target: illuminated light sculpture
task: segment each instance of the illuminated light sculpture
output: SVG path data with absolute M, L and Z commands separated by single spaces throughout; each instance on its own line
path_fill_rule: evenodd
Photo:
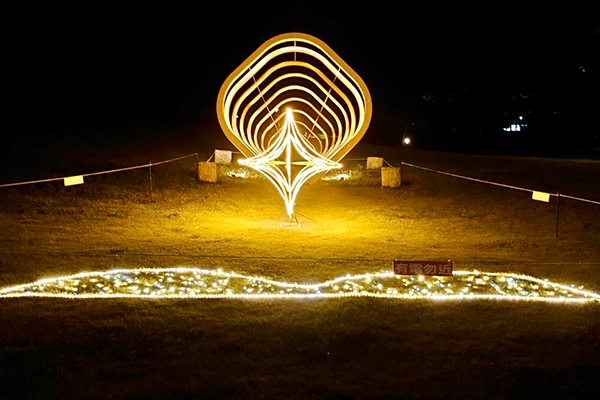
M 301 134 L 295 122 L 292 111 L 288 109 L 286 113 L 286 120 L 282 129 L 272 145 L 262 154 L 239 162 L 264 174 L 275 186 L 284 200 L 287 212 L 290 217 L 294 215 L 293 208 L 296 197 L 301 186 L 314 175 L 335 168 L 341 168 L 341 164 L 332 161 L 318 154 L 313 147 L 303 144 L 306 140 Z M 292 161 L 292 154 L 295 150 L 305 161 Z M 292 170 L 293 165 L 303 166 L 301 171 L 294 176 Z M 284 155 L 285 161 L 280 160 Z
M 39 280 L 35 282 L 0 289 L 0 298 L 32 297 L 79 298 L 273 298 L 309 298 L 370 297 L 409 300 L 495 300 L 576 303 L 596 302 L 600 304 L 600 294 L 589 291 L 528 276 L 509 273 L 490 273 L 475 271 L 454 271 L 452 276 L 403 276 L 388 272 L 348 275 L 317 284 L 301 284 L 275 281 L 265 278 L 215 270 L 184 267 L 155 269 L 145 268 L 92 272 Z
M 272 182 L 283 199 L 291 223 L 294 213 L 295 200 L 302 185 L 313 177 L 330 169 L 342 167 L 339 161 L 363 138 L 371 119 L 372 109 L 370 93 L 362 79 L 325 43 L 310 35 L 299 33 L 287 33 L 268 40 L 227 77 L 219 92 L 217 102 L 217 115 L 223 132 L 245 157 L 241 163 L 257 170 Z

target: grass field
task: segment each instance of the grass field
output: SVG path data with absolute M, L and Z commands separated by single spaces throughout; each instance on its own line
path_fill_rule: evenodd
M 493 302 L 408 302 L 362 298 L 316 300 L 104 300 L 1 299 L 0 332 L 0 398 L 42 398 L 58 395 L 82 398 L 142 396 L 208 398 L 597 398 L 600 394 L 600 306 Z M 274 189 L 264 180 L 229 177 L 223 167 L 221 184 L 201 184 L 195 180 L 194 158 L 153 168 L 153 202 L 149 198 L 147 169 L 88 178 L 84 185 L 65 188 L 59 183 L 0 189 L 0 287 L 82 271 L 145 267 L 198 266 L 311 284 L 350 273 L 375 272 L 391 268 L 391 259 L 452 259 L 457 269 L 519 272 L 600 291 L 600 206 L 561 199 L 559 239 L 555 238 L 556 204 L 535 202 L 528 193 L 476 183 L 404 167 L 402 189 L 380 189 L 377 172 L 361 170 L 359 161 L 346 161 L 355 179 L 307 184 L 295 206 L 303 229 L 279 229 L 286 212 Z M 467 155 L 369 147 L 357 148 L 348 159 L 380 154 L 395 165 L 402 160 L 442 170 L 547 191 L 600 200 L 600 162 Z M 35 171 L 47 177 L 129 165 L 143 159 L 135 153 L 115 159 L 85 157 Z M 175 156 L 165 147 L 153 154 L 154 160 Z

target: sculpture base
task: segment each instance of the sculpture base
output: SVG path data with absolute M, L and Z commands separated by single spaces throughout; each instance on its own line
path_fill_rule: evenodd
M 288 223 L 280 223 L 279 227 L 282 228 L 301 228 L 302 224 L 298 222 L 290 222 Z

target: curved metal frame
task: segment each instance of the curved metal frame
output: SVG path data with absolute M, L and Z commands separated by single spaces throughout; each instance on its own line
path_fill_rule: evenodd
M 286 33 L 272 38 L 263 44 L 229 75 L 221 87 L 217 100 L 217 116 L 224 133 L 247 159 L 240 162 L 258 170 L 273 182 L 284 199 L 289 216 L 293 216 L 293 205 L 300 186 L 313 176 L 328 169 L 341 167 L 338 163 L 363 137 L 371 120 L 372 108 L 370 93 L 363 80 L 326 44 L 313 36 L 301 33 Z M 295 177 L 292 173 L 292 164 L 304 167 Z M 293 162 L 291 155 L 293 151 L 304 160 Z M 278 112 L 284 109 L 286 114 Z

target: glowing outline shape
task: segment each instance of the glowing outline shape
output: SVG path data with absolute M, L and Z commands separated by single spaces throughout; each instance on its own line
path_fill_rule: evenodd
M 341 168 L 341 164 L 332 161 L 320 155 L 309 146 L 304 145 L 305 138 L 302 137 L 294 119 L 292 110 L 288 109 L 286 113 L 286 120 L 282 129 L 272 145 L 260 155 L 244 160 L 240 160 L 241 164 L 251 167 L 262 173 L 273 183 L 284 200 L 287 212 L 290 217 L 294 214 L 293 209 L 296 197 L 303 184 L 315 175 L 333 168 Z M 306 161 L 295 162 L 291 160 L 292 148 Z M 299 173 L 293 176 L 292 171 L 292 165 L 304 166 Z M 285 153 L 285 161 L 279 161 L 280 157 Z M 283 172 L 278 166 L 284 166 Z
M 61 277 L 42 279 L 31 283 L 0 288 L 0 298 L 39 297 L 81 299 L 102 298 L 139 298 L 143 299 L 170 298 L 199 298 L 203 299 L 220 298 L 280 298 L 278 299 L 361 297 L 369 297 L 408 300 L 487 300 L 528 301 L 552 303 L 575 303 L 600 302 L 600 294 L 593 292 L 524 275 L 511 273 L 468 271 L 454 271 L 452 277 L 400 276 L 390 272 L 368 273 L 356 275 L 347 275 L 316 284 L 304 284 L 281 282 L 261 277 L 244 275 L 220 270 L 210 270 L 188 267 L 167 268 L 116 269 L 107 271 L 87 272 Z M 261 293 L 253 293 L 254 289 L 243 287 L 244 293 L 236 293 L 224 287 L 220 289 L 223 293 L 196 294 L 194 289 L 191 294 L 181 294 L 162 286 L 161 293 L 151 292 L 148 288 L 151 283 L 146 283 L 143 291 L 124 284 L 129 289 L 133 289 L 137 293 L 112 293 L 102 292 L 105 285 L 99 284 L 98 293 L 87 294 L 34 292 L 29 290 L 36 287 L 44 289 L 48 286 L 59 285 L 64 292 L 70 289 L 64 287 L 66 281 L 72 280 L 78 283 L 85 279 L 89 279 L 89 284 L 98 282 L 98 278 L 108 277 L 120 282 L 126 274 L 164 274 L 168 275 L 167 282 L 173 277 L 172 282 L 177 280 L 177 273 L 183 286 L 194 285 L 199 286 L 197 279 L 208 289 L 219 286 L 213 282 L 210 287 L 201 280 L 211 278 L 218 280 L 224 286 L 228 285 L 230 279 L 242 279 L 258 287 L 276 287 L 279 292 Z M 356 289 L 362 287 L 355 282 L 371 282 L 377 279 L 389 279 L 393 281 L 417 281 L 416 285 L 427 287 L 432 283 L 445 282 L 449 288 L 448 280 L 465 276 L 468 282 L 477 283 L 477 279 L 485 281 L 492 279 L 508 282 L 508 288 L 514 287 L 521 292 L 521 283 L 526 282 L 535 286 L 562 291 L 563 296 L 546 297 L 527 294 L 523 295 L 511 295 L 502 290 L 494 281 L 490 282 L 488 290 L 495 294 L 477 294 L 460 291 L 456 295 L 453 290 L 449 294 L 415 293 L 411 290 L 412 294 L 402 294 L 394 289 L 383 292 L 384 288 L 377 285 L 369 291 Z M 193 275 L 194 279 L 181 275 L 184 274 Z M 576 295 L 581 297 L 565 297 L 565 295 Z M 159 281 L 164 283 L 164 275 Z M 155 280 L 153 287 L 158 287 Z
M 371 98 L 367 86 L 357 73 L 349 66 L 326 44 L 313 36 L 301 33 L 286 33 L 275 37 L 264 43 L 227 77 L 220 89 L 217 100 L 217 114 L 220 125 L 225 135 L 240 151 L 246 158 L 242 163 L 256 169 L 273 183 L 284 200 L 287 212 L 291 219 L 295 199 L 302 184 L 319 173 L 338 166 L 338 162 L 359 142 L 366 132 L 372 116 Z M 290 173 L 283 177 L 272 155 L 277 153 L 281 144 L 289 135 L 289 110 L 299 118 L 294 124 L 294 129 L 299 132 L 298 125 L 306 129 L 306 137 L 295 135 L 294 148 L 314 169 L 303 169 L 295 180 L 295 184 L 291 183 Z M 284 114 L 277 115 L 280 109 L 287 109 L 284 127 L 278 128 Z M 303 156 L 312 153 L 310 158 Z

